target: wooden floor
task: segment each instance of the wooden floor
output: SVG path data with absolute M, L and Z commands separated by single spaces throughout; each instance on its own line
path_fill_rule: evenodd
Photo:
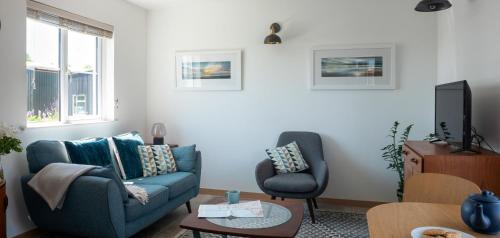
M 136 238 L 148 237 L 155 238 L 174 238 L 183 231 L 179 226 L 182 220 L 187 214 L 187 210 L 185 206 L 183 206 L 178 208 L 173 212 L 169 214 L 157 222 L 136 235 L 133 237 Z M 363 213 L 367 213 L 368 208 L 353 207 L 337 206 L 329 204 L 323 204 L 321 202 L 317 205 L 321 208 L 325 208 L 332 209 L 339 211 L 350 212 Z M 214 197 L 213 195 L 200 195 L 191 201 L 193 208 L 193 210 L 198 209 L 198 205 L 205 203 Z M 260 198 L 248 197 L 242 196 L 242 199 L 246 199 L 250 200 L 255 199 L 262 199 Z M 304 210 L 307 212 L 307 209 Z
M 132 238 L 140 238 L 144 237 L 153 238 L 174 238 L 184 231 L 179 226 L 183 218 L 188 214 L 186 206 L 181 206 L 155 223 L 134 236 Z M 359 213 L 366 213 L 369 208 L 363 207 L 358 207 L 340 206 L 318 201 L 318 205 L 320 209 L 331 209 L 337 211 Z M 37 230 L 26 233 L 17 238 L 62 238 L 67 236 L 56 235 Z M 202 194 L 191 200 L 193 210 L 197 210 L 199 205 L 205 203 L 215 197 L 214 195 L 208 195 Z M 246 200 L 262 199 L 262 196 L 256 197 L 242 195 L 241 199 Z M 308 212 L 306 208 L 304 212 Z

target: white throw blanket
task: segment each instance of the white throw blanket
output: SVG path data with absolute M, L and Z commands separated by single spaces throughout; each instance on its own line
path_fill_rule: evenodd
M 64 163 L 53 163 L 46 166 L 35 175 L 27 184 L 34 189 L 48 204 L 52 211 L 57 208 L 61 209 L 62 208 L 67 190 L 73 181 L 90 170 L 98 166 Z
M 126 184 L 125 186 L 127 190 L 128 194 L 129 194 L 136 199 L 143 205 L 144 205 L 149 202 L 149 196 L 145 189 L 142 187 L 130 184 Z

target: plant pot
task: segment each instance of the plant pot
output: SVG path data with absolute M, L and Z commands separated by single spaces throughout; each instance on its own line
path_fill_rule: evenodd
M 5 238 L 6 236 L 6 211 L 8 200 L 7 202 L 6 190 L 6 186 L 5 182 L 1 182 L 0 185 L 0 238 Z

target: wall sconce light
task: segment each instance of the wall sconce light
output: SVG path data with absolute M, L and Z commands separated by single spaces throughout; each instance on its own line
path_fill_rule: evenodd
M 264 41 L 264 44 L 281 44 L 282 42 L 281 38 L 276 34 L 276 33 L 280 32 L 281 28 L 281 27 L 278 23 L 274 23 L 270 26 L 271 34 L 266 37 Z
M 417 6 L 416 5 L 415 11 L 424 12 L 434 12 L 438 11 L 445 10 L 451 7 L 453 5 L 447 0 L 421 0 Z

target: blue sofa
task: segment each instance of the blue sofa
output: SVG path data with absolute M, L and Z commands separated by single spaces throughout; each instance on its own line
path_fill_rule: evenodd
M 153 177 L 138 178 L 131 180 L 135 184 L 145 188 L 149 195 L 149 202 L 143 205 L 137 199 L 123 197 L 116 181 L 108 178 L 92 176 L 81 176 L 72 183 L 67 192 L 63 208 L 51 211 L 47 204 L 27 183 L 35 174 L 48 164 L 57 162 L 64 163 L 71 163 L 65 145 L 58 141 L 39 141 L 27 146 L 27 155 L 30 174 L 21 178 L 22 189 L 31 220 L 40 228 L 44 230 L 81 237 L 130 237 L 153 223 L 178 207 L 186 204 L 190 212 L 189 201 L 199 194 L 201 170 L 201 153 L 197 151 L 193 169 L 189 171 L 181 171 Z

